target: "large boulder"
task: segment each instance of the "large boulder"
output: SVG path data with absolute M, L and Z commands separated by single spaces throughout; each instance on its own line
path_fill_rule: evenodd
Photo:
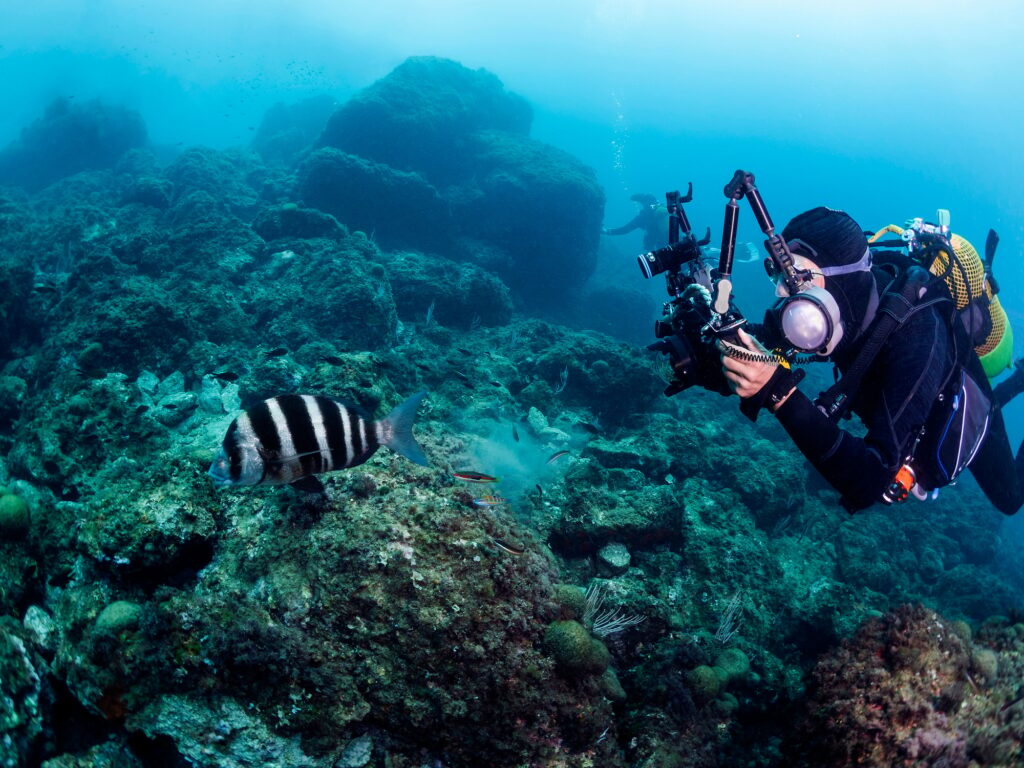
M 299 189 L 305 203 L 334 214 L 347 227 L 371 232 L 382 247 L 434 251 L 475 263 L 498 274 L 528 307 L 565 310 L 566 295 L 573 296 L 594 271 L 605 197 L 594 172 L 570 154 L 529 137 L 530 108 L 522 98 L 506 91 L 495 75 L 442 59 L 413 57 L 334 113 L 319 141 L 322 148 L 308 156 L 299 170 Z
M 291 104 L 277 103 L 266 112 L 256 132 L 252 146 L 269 166 L 292 167 L 300 154 L 316 142 L 337 105 L 333 97 L 322 95 Z
M 48 106 L 44 115 L 23 129 L 19 138 L 0 153 L 0 184 L 20 186 L 33 190 L 41 188 L 61 178 L 83 171 L 113 167 L 124 152 L 147 143 L 146 126 L 138 113 L 125 107 L 105 104 L 98 100 L 77 104 L 67 99 L 57 99 Z
M 443 325 L 470 330 L 478 325 L 493 326 L 506 324 L 511 320 L 513 308 L 511 296 L 507 286 L 492 274 L 474 265 L 461 263 L 445 258 L 406 252 L 400 252 L 383 255 L 399 316 L 405 321 L 422 321 L 432 305 L 435 309 L 431 316 Z
M 796 766 L 897 765 L 934 766 L 1005 765 L 1019 763 L 1019 726 L 1006 711 L 1019 704 L 1019 636 L 1011 628 L 987 627 L 975 643 L 966 623 L 951 621 L 921 606 L 902 606 L 865 624 L 852 638 L 822 657 L 810 676 L 804 716 L 797 720 L 784 748 L 784 763 Z
M 259 174 L 260 166 L 254 154 L 236 150 L 219 151 L 204 147 L 194 147 L 182 152 L 166 169 L 165 176 L 173 185 L 173 203 L 178 203 L 198 192 L 206 193 L 216 200 L 216 205 L 237 215 L 250 216 L 258 210 L 258 196 L 252 185 L 253 177 Z
M 491 264 L 507 283 L 532 305 L 549 306 L 565 300 L 566 292 L 575 292 L 588 280 L 595 268 L 600 228 L 605 198 L 593 170 L 568 153 L 541 142 L 507 132 L 487 131 L 475 136 L 474 149 L 476 169 L 474 192 L 456 214 L 461 227 L 469 237 L 488 243 L 492 248 Z M 494 264 L 493 249 L 506 257 Z
M 384 248 L 423 248 L 441 250 L 445 248 L 450 219 L 448 206 L 435 189 L 420 174 L 396 169 L 390 166 L 330 148 L 323 148 L 312 153 L 299 168 L 299 190 L 304 202 L 331 214 L 351 229 L 364 231 Z
M 354 97 L 332 116 L 320 139 L 320 145 L 334 147 L 402 170 L 423 172 L 433 183 L 446 184 L 466 177 L 472 173 L 471 140 L 476 130 L 493 129 L 527 135 L 532 117 L 532 110 L 524 99 L 506 91 L 498 77 L 482 69 L 471 70 L 454 61 L 431 57 L 414 57 L 407 60 L 388 75 Z

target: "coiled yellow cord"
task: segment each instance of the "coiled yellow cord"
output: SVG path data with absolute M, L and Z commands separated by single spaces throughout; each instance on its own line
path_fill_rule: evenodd
M 793 360 L 789 360 L 780 350 L 773 350 L 767 354 L 758 353 L 747 350 L 727 342 L 721 348 L 726 356 L 752 363 L 777 364 L 789 369 L 792 364 L 803 365 L 823 359 L 814 354 L 796 356 Z

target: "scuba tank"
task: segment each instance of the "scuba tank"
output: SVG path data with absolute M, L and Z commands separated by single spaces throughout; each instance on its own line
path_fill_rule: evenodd
M 869 244 L 875 244 L 885 232 L 897 234 L 913 259 L 935 276 L 943 279 L 988 378 L 992 379 L 1013 365 L 1013 334 L 1007 315 L 998 298 L 998 286 L 992 273 L 992 263 L 998 238 L 994 231 L 989 232 L 984 261 L 967 238 L 949 232 L 949 211 L 939 209 L 938 214 L 939 224 L 935 225 L 918 218 L 911 220 L 905 229 L 891 224 L 869 237 Z

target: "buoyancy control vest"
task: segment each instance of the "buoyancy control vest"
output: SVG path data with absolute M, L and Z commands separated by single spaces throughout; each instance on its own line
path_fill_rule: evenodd
M 882 292 L 877 314 L 865 332 L 865 339 L 855 360 L 838 383 L 818 397 L 817 406 L 832 419 L 841 419 L 878 353 L 891 337 L 913 314 L 932 306 L 948 321 L 957 357 L 924 424 L 919 425 L 906 448 L 903 462 L 880 500 L 886 503 L 900 502 L 912 495 L 924 499 L 934 490 L 954 482 L 976 454 L 986 436 L 991 410 L 991 392 L 987 382 L 976 382 L 970 373 L 970 356 L 985 354 L 989 361 L 984 374 L 990 377 L 1008 367 L 1013 337 L 1003 309 L 993 300 L 998 289 L 991 277 L 991 251 L 985 265 L 968 241 L 950 234 L 946 225 L 937 227 L 916 219 L 906 230 L 891 225 L 875 234 L 868 242 L 891 247 L 892 242 L 877 242 L 884 232 L 897 232 L 910 255 L 887 251 L 874 251 L 875 267 L 893 276 Z
M 887 232 L 897 234 L 915 261 L 944 282 L 987 377 L 992 379 L 1012 366 L 1013 334 L 1007 315 L 998 298 L 998 286 L 992 273 L 992 262 L 998 237 L 991 229 L 986 244 L 986 256 L 983 261 L 974 247 L 966 238 L 948 231 L 948 211 L 939 210 L 940 225 L 932 225 L 919 218 L 911 220 L 905 228 L 889 225 L 875 233 L 869 240 L 869 244 L 877 243 L 882 235 Z

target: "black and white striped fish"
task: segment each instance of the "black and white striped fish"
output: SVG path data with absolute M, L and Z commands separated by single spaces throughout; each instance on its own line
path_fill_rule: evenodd
M 411 396 L 382 420 L 370 421 L 362 417 L 357 410 L 327 397 L 289 394 L 265 400 L 237 417 L 229 427 L 221 447 L 208 472 L 216 487 L 292 483 L 304 490 L 321 490 L 322 486 L 314 476 L 321 473 L 352 467 L 367 461 L 382 444 L 415 462 L 427 466 L 427 461 L 412 432 L 417 407 L 427 393 L 420 392 Z

